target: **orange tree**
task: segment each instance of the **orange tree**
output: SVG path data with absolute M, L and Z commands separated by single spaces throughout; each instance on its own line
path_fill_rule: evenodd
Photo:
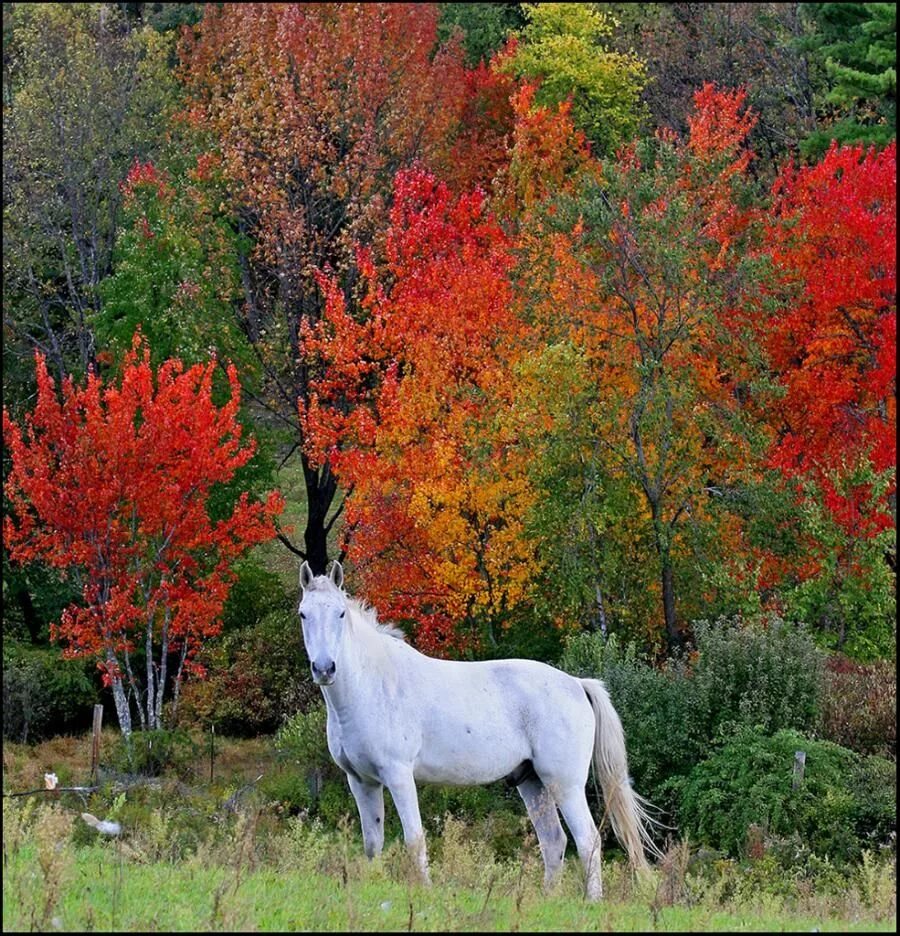
M 199 669 L 193 658 L 205 640 L 219 632 L 219 618 L 233 578 L 229 566 L 249 547 L 274 536 L 273 521 L 284 505 L 276 492 L 261 504 L 242 493 L 218 521 L 210 516 L 210 497 L 253 457 L 254 441 L 243 443 L 237 415 L 241 391 L 234 367 L 227 367 L 230 397 L 221 407 L 213 401 L 214 362 L 185 369 L 177 359 L 166 360 L 154 374 L 147 345 L 136 337 L 117 382 L 106 384 L 91 372 L 83 387 L 66 378 L 59 397 L 43 356 L 37 354 L 37 402 L 20 427 L 4 409 L 3 436 L 12 464 L 3 488 L 9 507 L 4 519 L 4 540 L 12 561 L 38 560 L 71 576 L 81 593 L 81 603 L 68 606 L 50 636 L 64 642 L 67 655 L 95 655 L 106 685 L 111 687 L 121 731 L 130 735 L 134 705 L 142 728 L 161 728 L 166 691 L 173 690 L 175 709 L 184 674 Z M 144 674 L 136 664 L 143 655 Z
M 569 361 L 569 377 L 580 372 L 588 386 L 566 392 L 568 410 L 581 398 L 583 410 L 562 420 L 564 432 L 577 423 L 579 438 L 569 446 L 569 457 L 579 460 L 582 491 L 592 490 L 597 514 L 584 535 L 613 542 L 621 531 L 644 546 L 637 555 L 617 550 L 619 567 L 638 564 L 653 574 L 664 643 L 671 649 L 684 640 L 676 597 L 676 578 L 687 566 L 689 540 L 699 531 L 711 543 L 710 526 L 722 522 L 715 505 L 751 465 L 750 435 L 738 388 L 749 375 L 728 322 L 732 310 L 747 300 L 746 292 L 755 277 L 741 258 L 748 218 L 740 206 L 741 189 L 750 156 L 743 143 L 755 119 L 743 110 L 744 94 L 706 87 L 698 93 L 685 139 L 667 130 L 626 148 L 588 174 L 575 193 L 552 199 L 542 213 L 549 236 L 539 240 L 535 259 L 549 271 L 543 282 L 532 272 L 527 285 L 536 326 L 544 330 L 553 354 Z M 597 570 L 595 577 L 598 619 L 602 621 L 614 599 L 612 583 Z M 716 536 L 737 537 L 740 531 L 731 523 L 717 526 Z
M 367 278 L 366 317 L 362 322 L 348 314 L 341 291 L 330 281 L 326 318 L 303 335 L 306 358 L 320 376 L 301 417 L 312 463 L 329 462 L 352 492 L 347 501 L 347 521 L 353 533 L 349 551 L 368 596 L 385 616 L 416 624 L 416 642 L 436 653 L 495 648 L 500 630 L 527 593 L 533 569 L 531 553 L 521 534 L 521 519 L 531 498 L 515 438 L 503 432 L 500 414 L 511 402 L 510 370 L 520 328 L 510 302 L 509 270 L 512 260 L 509 238 L 488 211 L 482 191 L 455 197 L 447 185 L 420 169 L 398 174 L 386 242 L 387 268 L 381 275 L 363 253 L 359 260 Z
M 491 91 L 488 73 L 468 81 L 459 42 L 437 45 L 438 9 L 436 4 L 395 3 L 347 4 L 208 4 L 202 22 L 182 45 L 183 71 L 188 95 L 187 118 L 215 141 L 238 216 L 239 230 L 254 246 L 240 261 L 245 299 L 242 324 L 266 377 L 267 391 L 262 401 L 291 433 L 302 462 L 308 508 L 303 548 L 284 541 L 321 573 L 327 564 L 327 534 L 336 517 L 337 482 L 330 461 L 313 464 L 296 406 L 308 404 L 314 378 L 299 350 L 302 328 L 321 319 L 326 301 L 316 273 L 327 270 L 352 306 L 359 280 L 354 245 L 371 246 L 379 260 L 395 172 L 416 162 L 460 167 L 456 158 L 464 151 L 472 178 L 482 178 L 496 162 L 495 147 L 502 145 L 503 102 Z M 489 115 L 465 137 L 479 144 L 472 152 L 458 146 L 465 103 L 483 92 L 499 116 L 500 129 Z

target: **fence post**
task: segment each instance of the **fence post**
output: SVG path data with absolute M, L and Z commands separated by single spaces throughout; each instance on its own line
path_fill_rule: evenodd
M 92 741 L 91 764 L 91 781 L 92 786 L 96 781 L 96 774 L 99 763 L 100 737 L 103 715 L 103 704 L 95 704 L 93 710 Z
M 794 791 L 798 790 L 802 782 L 804 774 L 806 757 L 806 752 L 801 750 L 795 751 L 792 788 Z

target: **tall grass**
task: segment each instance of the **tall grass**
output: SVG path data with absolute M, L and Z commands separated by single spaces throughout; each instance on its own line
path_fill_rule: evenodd
M 543 893 L 540 855 L 533 836 L 524 836 L 518 856 L 502 861 L 475 828 L 447 815 L 440 834 L 429 835 L 434 886 L 424 889 L 416 881 L 401 841 L 392 840 L 381 857 L 371 862 L 364 857 L 355 823 L 345 822 L 336 832 L 299 817 L 276 820 L 263 802 L 211 823 L 210 833 L 181 854 L 166 845 L 179 839 L 180 812 L 154 807 L 131 821 L 117 841 L 86 837 L 74 810 L 33 800 L 6 799 L 3 820 L 3 930 L 395 930 L 513 931 L 518 930 L 812 930 L 894 930 L 896 913 L 894 863 L 866 857 L 857 872 L 832 886 L 797 881 L 788 886 L 765 861 L 738 863 L 695 851 L 686 843 L 679 843 L 649 875 L 636 880 L 621 861 L 609 860 L 603 864 L 604 899 L 599 905 L 584 902 L 580 866 L 571 859 L 555 892 Z

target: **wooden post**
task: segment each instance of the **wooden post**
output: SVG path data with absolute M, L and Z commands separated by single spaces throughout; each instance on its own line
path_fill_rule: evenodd
M 792 788 L 794 791 L 798 790 L 802 782 L 805 768 L 806 752 L 798 749 L 795 753 Z
M 96 780 L 96 774 L 99 763 L 100 737 L 103 715 L 103 704 L 95 704 L 93 711 L 92 740 L 91 767 L 91 784 L 94 784 Z
M 210 770 L 209 781 L 212 785 L 214 774 L 214 751 L 215 729 L 214 724 L 211 724 L 210 729 Z

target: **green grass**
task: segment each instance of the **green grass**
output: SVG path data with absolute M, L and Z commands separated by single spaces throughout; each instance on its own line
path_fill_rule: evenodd
M 821 916 L 784 914 L 751 905 L 733 912 L 675 906 L 653 909 L 648 902 L 590 904 L 572 897 L 538 898 L 528 893 L 521 899 L 502 888 L 494 892 L 436 885 L 429 889 L 387 881 L 374 872 L 366 879 L 349 881 L 346 885 L 327 875 L 262 869 L 239 876 L 222 868 L 206 868 L 197 863 L 139 865 L 120 859 L 115 848 L 95 846 L 81 851 L 50 917 L 67 930 L 185 931 L 203 929 L 258 930 L 479 930 L 660 931 L 809 931 L 813 929 L 839 931 L 893 931 L 893 922 L 834 920 Z M 6 931 L 40 925 L 42 880 L 33 849 L 26 849 L 4 874 L 3 926 Z
M 597 931 L 895 931 L 894 865 L 872 862 L 841 888 L 818 892 L 808 883 L 768 879 L 769 871 L 722 862 L 698 875 L 689 871 L 689 849 L 676 849 L 667 865 L 636 882 L 619 861 L 604 861 L 605 900 L 591 905 L 582 898 L 578 864 L 569 861 L 556 893 L 546 897 L 541 888 L 541 862 L 533 840 L 526 840 L 517 860 L 498 861 L 469 825 L 448 818 L 441 836 L 430 836 L 434 886 L 426 888 L 412 881 L 404 848 L 394 840 L 374 863 L 364 859 L 356 830 L 328 833 L 315 823 L 282 819 L 277 823 L 263 810 L 251 811 L 216 828 L 194 851 L 172 860 L 159 860 L 177 831 L 178 813 L 154 808 L 115 842 L 88 837 L 74 809 L 8 800 L 4 804 L 3 930 L 159 931 L 234 930 Z

